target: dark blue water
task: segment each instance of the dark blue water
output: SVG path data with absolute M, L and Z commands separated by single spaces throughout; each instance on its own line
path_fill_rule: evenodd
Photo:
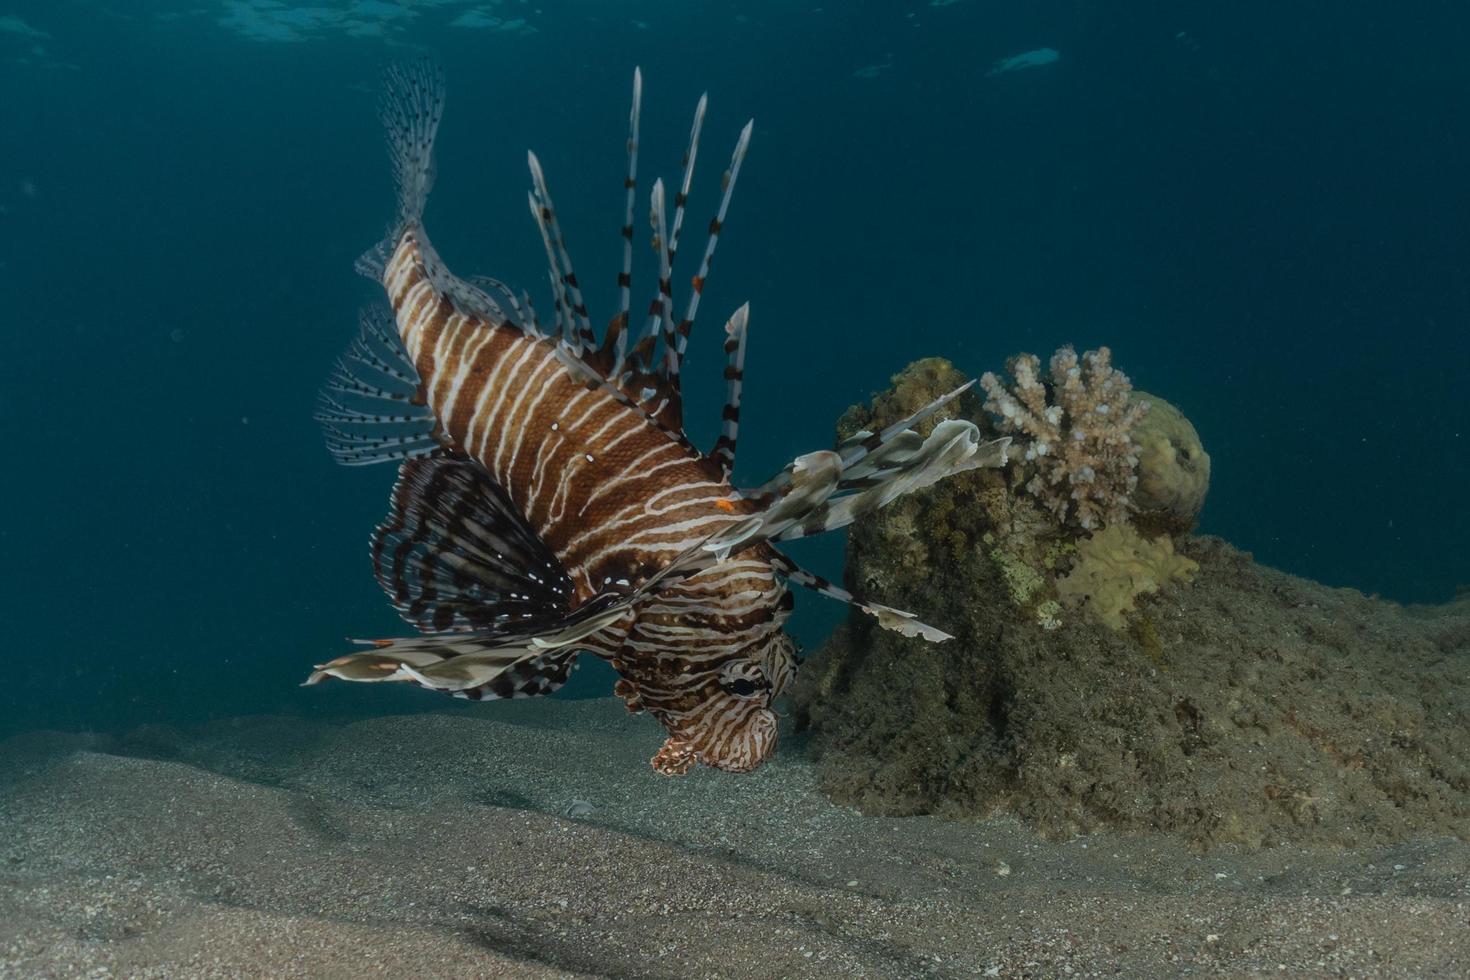
M 358 685 L 294 686 L 346 637 L 402 630 L 371 579 L 365 539 L 384 508 L 392 473 L 335 468 L 310 418 L 317 386 L 376 289 L 350 269 L 391 218 L 392 191 L 373 103 L 381 67 L 427 49 L 445 66 L 450 95 L 428 225 L 450 266 L 546 291 L 540 245 L 525 207 L 525 148 L 541 154 L 597 321 L 613 310 L 629 75 L 645 70 L 643 177 L 675 175 L 694 101 L 707 88 L 712 102 L 693 210 L 702 225 L 735 134 L 749 115 L 758 120 L 686 375 L 696 442 L 712 442 L 719 412 L 718 322 L 745 299 L 754 310 L 739 476 L 757 482 L 796 454 L 829 444 L 834 419 L 914 358 L 941 353 L 972 374 L 999 367 L 1010 353 L 1107 344 L 1138 385 L 1180 404 L 1214 456 L 1214 482 L 1201 526 L 1290 571 L 1404 601 L 1442 601 L 1468 579 L 1466 506 L 1470 292 L 1470 134 L 1470 9 L 1448 1 L 1392 10 L 1370 3 L 675 3 L 388 3 L 72 2 L 0 3 L 0 395 L 4 658 L 0 727 L 110 727 L 254 712 L 384 711 L 440 708 L 448 699 Z M 987 78 L 993 60 L 1046 45 L 1061 53 L 1055 65 Z M 814 643 L 843 611 L 802 595 L 795 631 Z M 827 573 L 840 570 L 840 541 L 806 552 Z M 453 25 L 524 18 L 524 29 Z

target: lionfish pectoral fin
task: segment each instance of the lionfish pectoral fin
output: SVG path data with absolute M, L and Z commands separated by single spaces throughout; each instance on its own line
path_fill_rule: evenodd
M 973 469 L 1004 466 L 1010 438 L 982 442 L 978 428 L 969 421 L 954 419 L 940 422 L 926 438 L 911 430 L 904 430 L 853 461 L 845 460 L 838 495 L 804 522 L 783 532 L 776 540 L 788 541 L 847 526 L 865 514 L 878 510 L 901 495 L 930 486 L 950 476 Z
M 317 667 L 304 684 L 311 685 L 331 677 L 351 681 L 382 682 L 411 682 L 425 688 L 478 699 L 528 697 L 552 692 L 567 679 L 584 640 L 628 615 L 634 603 L 646 593 L 642 591 L 600 593 L 552 623 L 533 625 L 523 622 L 488 630 L 369 641 L 372 649 L 345 655 Z
M 771 496 L 765 508 L 715 533 L 703 542 L 702 547 L 722 562 L 730 553 L 764 541 L 780 540 L 781 535 L 820 512 L 839 487 L 842 469 L 841 457 L 833 451 L 817 451 L 798 458 L 785 470 L 789 477 L 779 491 Z
M 871 616 L 883 627 L 909 637 L 918 637 L 930 642 L 942 642 L 953 639 L 952 635 L 918 620 L 915 614 L 877 603 L 864 601 L 824 578 L 801 567 L 786 555 L 772 551 L 772 564 L 788 580 L 826 596 L 848 604 Z
M 480 464 L 468 459 L 438 456 L 404 461 L 392 493 L 390 511 L 373 535 L 371 548 L 377 580 L 406 621 L 423 631 L 532 636 L 556 629 L 570 615 L 573 586 L 558 558 L 527 523 L 520 511 Z
M 427 651 L 401 649 L 390 654 L 380 652 L 388 647 L 379 645 L 381 641 L 355 641 L 370 643 L 375 649 L 345 655 L 316 666 L 302 686 L 318 684 L 329 678 L 360 682 L 375 682 L 404 679 L 398 673 L 405 664 L 412 666 L 425 666 L 436 661 L 436 655 Z
M 953 635 L 918 620 L 916 614 L 875 603 L 856 603 L 858 607 L 876 618 L 880 626 L 886 629 L 895 631 L 906 637 L 917 637 L 929 642 L 937 643 L 953 639 Z
M 698 754 L 691 742 L 670 735 L 650 761 L 654 770 L 661 775 L 670 776 L 686 775 L 698 762 Z
M 432 635 L 366 642 L 370 648 L 319 665 L 305 683 L 314 684 L 331 677 L 352 681 L 404 682 L 476 699 L 532 696 L 552 691 L 563 682 L 582 645 L 598 645 L 588 638 L 631 614 L 632 606 L 678 568 L 671 564 L 636 589 L 621 588 L 602 591 L 573 607 L 574 588 L 557 557 L 528 524 L 503 489 L 473 460 L 441 456 L 405 460 L 393 491 L 390 513 L 373 536 L 372 549 L 378 580 L 407 622 Z
M 846 526 L 864 514 L 877 510 L 900 495 L 929 486 L 946 477 L 972 468 L 1004 466 L 1009 439 L 982 442 L 977 426 L 963 419 L 941 421 L 927 438 L 910 429 L 890 429 L 876 435 L 862 434 L 861 441 L 848 440 L 836 451 L 819 451 L 802 456 L 748 497 L 766 499 L 766 508 L 713 534 L 702 546 L 721 560 L 734 551 L 765 541 L 787 541 Z
M 508 646 L 504 639 L 451 634 L 374 642 L 374 650 L 345 655 L 317 667 L 304 683 L 311 686 L 329 678 L 363 682 L 406 682 L 428 689 L 477 700 L 533 697 L 550 693 L 563 686 L 575 665 L 577 650 L 546 651 L 512 643 Z
M 832 495 L 815 508 L 802 521 L 782 530 L 773 540 L 790 541 L 846 526 L 864 515 L 876 511 L 903 494 L 926 488 L 952 475 L 974 469 L 1004 466 L 1010 438 L 983 442 L 978 428 L 967 420 L 952 419 L 939 422 L 926 438 L 911 429 L 868 436 L 856 450 L 851 440 L 838 449 L 842 462 L 840 478 Z M 784 473 L 768 484 L 783 487 L 792 477 Z
M 973 386 L 975 382 L 971 381 L 930 402 L 907 417 L 894 423 L 877 433 L 864 430 L 858 432 L 839 443 L 836 450 L 842 461 L 842 491 L 856 489 L 859 482 L 877 466 L 870 457 L 883 451 L 903 457 L 912 455 L 914 446 L 922 444 L 913 442 L 918 436 L 914 429 Z M 746 492 L 748 496 L 759 496 L 779 493 L 790 480 L 792 467 L 788 466 L 764 484 Z M 1002 455 L 997 465 L 1004 465 L 1003 450 L 1010 440 L 1006 439 L 984 444 L 1001 447 Z M 888 445 L 899 436 L 906 440 L 899 448 Z M 978 429 L 973 441 L 979 445 Z M 979 465 L 993 465 L 982 461 Z

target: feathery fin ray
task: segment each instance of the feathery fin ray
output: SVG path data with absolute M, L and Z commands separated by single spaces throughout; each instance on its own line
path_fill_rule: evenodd
M 328 449 L 339 463 L 356 466 L 403 459 L 441 452 L 443 448 L 436 434 L 435 414 L 423 402 L 420 379 L 397 335 L 389 310 L 373 305 L 360 312 L 360 332 L 341 357 L 319 395 L 315 420 L 321 425 Z
M 316 668 L 305 683 L 314 684 L 331 677 L 354 681 L 409 681 L 434 690 L 511 697 L 495 685 L 511 684 L 524 697 L 523 680 L 558 672 L 564 664 L 542 660 L 551 651 L 573 654 L 580 642 L 630 615 L 636 603 L 658 588 L 667 577 L 690 569 L 686 559 L 698 556 L 698 544 L 635 588 L 606 588 L 573 607 L 571 583 L 556 557 L 531 529 L 503 491 L 478 463 L 465 459 L 440 457 L 405 461 L 392 498 L 391 513 L 373 537 L 373 555 L 379 581 L 404 618 L 430 635 L 416 637 L 362 641 L 370 650 L 345 655 Z
M 391 168 L 397 190 L 397 211 L 395 221 L 385 238 L 357 260 L 357 272 L 375 280 L 380 280 L 388 258 L 406 228 L 420 223 L 435 176 L 433 145 L 443 114 L 445 94 L 442 71 L 427 58 L 407 64 L 391 66 L 386 73 L 383 98 L 380 103 L 380 116 L 387 134 Z
M 377 580 L 405 621 L 425 632 L 518 632 L 550 627 L 567 617 L 574 587 L 556 556 L 530 527 L 502 488 L 476 463 L 464 458 L 438 458 L 409 460 L 402 466 L 391 496 L 390 513 L 373 534 L 371 551 Z

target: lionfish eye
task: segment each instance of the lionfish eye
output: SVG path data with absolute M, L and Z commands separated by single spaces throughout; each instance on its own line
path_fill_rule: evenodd
M 733 679 L 725 685 L 727 691 L 735 695 L 741 697 L 747 697 L 756 693 L 760 689 L 756 682 L 748 678 L 741 677 Z

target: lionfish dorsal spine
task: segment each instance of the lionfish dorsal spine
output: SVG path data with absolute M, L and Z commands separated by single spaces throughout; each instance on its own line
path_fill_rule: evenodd
M 726 355 L 724 374 L 726 385 L 726 396 L 722 414 L 721 432 L 709 455 L 717 462 L 724 477 L 729 478 L 735 463 L 738 437 L 749 314 L 749 302 L 737 309 L 725 325 L 724 351 Z
M 683 160 L 680 184 L 675 194 L 673 215 L 666 239 L 661 228 L 659 234 L 661 267 L 659 280 L 662 328 L 662 335 L 665 348 L 665 373 L 672 376 L 675 372 L 676 327 L 673 320 L 672 273 L 685 220 L 686 208 L 698 153 L 699 140 L 708 106 L 708 96 L 705 92 L 697 102 L 691 127 L 689 141 Z M 661 211 L 665 203 L 660 195 L 659 206 Z
M 649 316 L 646 334 L 651 339 L 656 336 L 662 339 L 665 361 L 664 374 L 668 376 L 668 367 L 672 362 L 674 323 L 672 317 L 672 277 L 671 254 L 667 246 L 668 234 L 665 203 L 665 187 L 662 179 L 655 179 L 650 195 L 650 222 L 654 235 L 654 246 L 659 261 L 655 296 L 650 305 Z
M 641 69 L 635 67 L 627 143 L 627 168 L 624 181 L 625 195 L 624 221 L 620 231 L 622 242 L 622 262 L 617 281 L 619 301 L 618 312 L 609 325 L 601 352 L 608 378 L 617 379 L 622 377 L 626 364 L 631 299 L 634 223 L 636 204 L 637 170 L 639 145 L 642 89 Z
M 550 194 L 540 161 L 534 152 L 528 151 L 527 158 L 533 182 L 533 202 L 537 209 L 538 222 L 554 247 L 555 253 L 550 272 L 554 282 L 559 281 L 563 295 L 576 322 L 568 321 L 566 341 L 580 356 L 584 350 L 594 348 L 596 341 L 580 287 Z
M 682 360 L 697 313 L 705 284 L 710 272 L 713 258 L 726 218 L 729 206 L 742 164 L 748 150 L 755 120 L 749 120 L 742 129 L 733 152 L 729 168 L 722 179 L 722 196 L 715 216 L 711 221 L 705 250 L 698 270 L 691 283 L 691 290 L 685 312 L 677 328 L 675 367 L 676 375 Z
M 682 164 L 683 169 L 679 189 L 675 195 L 673 216 L 668 244 L 668 257 L 671 268 L 674 263 L 685 218 L 686 205 L 690 192 L 701 132 L 707 109 L 708 93 L 703 93 L 698 101 L 694 115 L 688 144 Z
M 570 347 L 575 344 L 575 331 L 570 310 L 570 304 L 560 270 L 551 232 L 536 192 L 533 187 L 527 191 L 528 206 L 541 238 L 545 250 L 552 293 L 552 313 L 551 335 Z

